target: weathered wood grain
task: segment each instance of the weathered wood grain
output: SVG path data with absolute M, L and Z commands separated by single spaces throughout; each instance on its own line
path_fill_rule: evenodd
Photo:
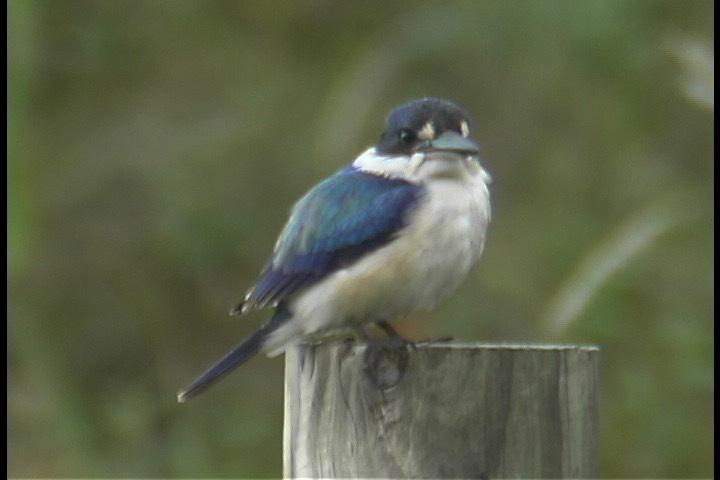
M 413 348 L 381 343 L 329 343 L 299 346 L 287 352 L 284 448 L 284 477 L 447 478 L 584 478 L 597 477 L 598 407 L 598 349 L 592 346 L 517 344 L 485 344 L 449 342 L 424 344 Z

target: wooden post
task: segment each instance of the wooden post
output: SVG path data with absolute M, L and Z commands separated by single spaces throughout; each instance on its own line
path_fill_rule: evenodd
M 284 452 L 284 477 L 447 478 L 597 478 L 598 412 L 598 348 L 590 345 L 487 344 L 448 342 L 420 344 L 413 348 L 381 343 L 362 344 L 345 342 L 297 346 L 286 353 Z

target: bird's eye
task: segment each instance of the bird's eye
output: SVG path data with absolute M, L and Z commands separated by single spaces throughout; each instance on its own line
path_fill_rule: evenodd
M 412 130 L 408 129 L 402 129 L 399 133 L 399 137 L 401 144 L 406 145 L 407 145 L 411 143 L 415 140 L 416 136 L 414 132 Z

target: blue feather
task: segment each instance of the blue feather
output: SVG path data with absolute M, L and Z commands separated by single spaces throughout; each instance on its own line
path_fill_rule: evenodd
M 257 331 L 245 339 L 223 357 L 210 367 L 202 374 L 188 387 L 179 393 L 177 399 L 180 404 L 202 392 L 216 382 L 256 354 L 262 347 L 267 337 L 284 324 L 291 316 L 285 305 L 279 304 L 272 318 Z
M 273 257 L 263 269 L 257 282 L 243 305 L 243 310 L 250 308 L 261 308 L 285 299 L 299 289 L 313 284 L 335 270 L 353 263 L 367 253 L 391 241 L 396 233 L 406 225 L 409 213 L 422 197 L 424 191 L 422 187 L 403 180 L 373 175 L 357 170 L 351 166 L 339 171 L 309 191 L 293 208 L 291 217 L 281 234 Z

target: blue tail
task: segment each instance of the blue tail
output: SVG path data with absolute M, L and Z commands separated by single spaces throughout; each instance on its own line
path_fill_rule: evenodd
M 262 347 L 267 336 L 273 332 L 284 323 L 292 315 L 281 305 L 270 320 L 257 331 L 245 339 L 237 346 L 204 372 L 185 389 L 178 393 L 177 397 L 178 403 L 183 403 L 199 394 L 226 375 L 256 354 Z

